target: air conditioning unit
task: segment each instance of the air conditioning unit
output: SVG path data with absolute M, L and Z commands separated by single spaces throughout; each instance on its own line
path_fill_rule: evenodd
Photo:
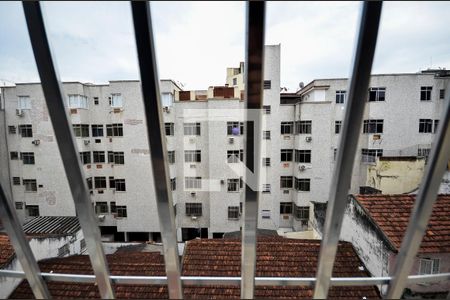
M 89 145 L 90 144 L 90 140 L 84 140 L 84 145 Z
M 19 116 L 23 116 L 24 114 L 22 109 L 16 109 L 16 115 Z
M 191 163 L 190 168 L 196 168 L 196 165 L 194 164 L 192 164 Z
M 289 190 L 283 190 L 283 194 L 289 194 Z
M 166 106 L 164 106 L 163 109 L 164 112 L 169 113 L 170 113 L 170 107 Z
M 306 142 L 311 142 L 312 141 L 312 137 L 311 136 L 307 136 L 305 139 Z
M 114 108 L 113 111 L 115 113 L 119 113 L 123 111 L 123 109 L 121 108 Z
M 197 220 L 197 216 L 191 216 L 192 221 L 193 220 Z
M 303 171 L 307 168 L 306 167 L 305 165 L 299 165 L 298 169 L 299 167 L 299 171 Z
M 235 138 L 231 137 L 229 139 L 229 144 L 234 144 L 234 139 Z
M 40 140 L 36 139 L 38 140 L 33 140 L 32 143 L 33 144 L 37 146 L 40 144 Z
M 191 192 L 191 196 L 194 197 L 196 196 L 196 192 Z

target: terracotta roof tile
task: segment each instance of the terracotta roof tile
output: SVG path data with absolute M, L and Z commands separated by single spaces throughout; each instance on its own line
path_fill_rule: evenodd
M 11 244 L 8 236 L 0 233 L 0 269 L 4 267 L 10 263 L 15 256 L 14 250 Z
M 261 238 L 257 246 L 257 276 L 315 276 L 318 255 L 320 248 L 320 241 L 314 240 L 295 240 L 280 238 Z M 200 276 L 239 276 L 241 248 L 239 239 L 222 239 L 210 240 L 194 240 L 187 243 L 183 260 L 183 275 Z M 158 253 L 135 252 L 137 253 L 117 253 L 113 255 L 107 255 L 110 271 L 114 275 L 150 275 L 161 276 L 165 274 L 163 257 Z M 79 255 L 65 258 L 56 258 L 38 262 L 42 272 L 92 274 L 88 256 Z M 358 269 L 362 264 L 350 243 L 340 242 L 333 276 L 368 276 L 367 272 Z M 76 298 L 80 299 L 99 298 L 97 287 L 92 284 L 50 282 L 48 286 L 53 298 L 58 299 Z M 167 289 L 165 285 L 135 285 L 115 284 L 113 286 L 117 298 L 130 299 L 140 299 L 144 298 L 157 299 L 168 298 Z M 186 299 L 240 299 L 240 288 L 236 286 L 184 286 L 184 294 Z M 313 291 L 311 287 L 290 287 L 262 286 L 255 289 L 255 297 L 270 299 L 277 298 L 288 299 L 311 298 Z M 368 297 L 366 299 L 381 298 L 375 286 L 367 287 L 333 287 L 330 292 L 330 298 L 343 299 Z M 32 293 L 27 282 L 23 280 L 10 297 L 15 298 L 33 298 Z
M 399 250 L 408 225 L 409 220 L 413 207 L 416 195 L 403 194 L 395 195 L 388 195 L 377 194 L 373 195 L 355 195 L 354 197 L 373 220 L 380 228 L 395 247 Z M 427 229 L 426 234 L 422 241 L 419 253 L 450 253 L 450 195 L 438 195 L 438 198 L 434 205 L 433 210 Z

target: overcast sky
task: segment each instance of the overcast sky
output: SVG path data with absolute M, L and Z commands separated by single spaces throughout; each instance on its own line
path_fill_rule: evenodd
M 183 84 L 186 89 L 205 89 L 211 85 L 221 85 L 225 83 L 226 67 L 236 66 L 244 59 L 245 7 L 244 2 L 153 2 L 152 10 L 160 78 L 173 79 Z M 47 2 L 43 4 L 49 34 L 61 78 L 66 81 L 77 81 L 99 83 L 120 79 L 139 79 L 131 17 L 131 10 L 128 2 Z M 356 2 L 267 2 L 266 44 L 281 44 L 281 85 L 294 92 L 301 81 L 307 83 L 316 78 L 348 77 L 349 73 L 361 3 Z M 431 67 L 444 67 L 450 70 L 450 2 L 386 2 L 383 8 L 382 19 L 374 65 L 372 73 L 414 72 Z M 0 81 L 16 82 L 39 81 L 20 2 L 0 2 Z

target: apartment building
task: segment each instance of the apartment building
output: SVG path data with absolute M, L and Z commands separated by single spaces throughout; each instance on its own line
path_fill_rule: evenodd
M 207 238 L 220 237 L 226 232 L 239 230 L 242 225 L 241 215 L 245 181 L 245 169 L 242 163 L 244 155 L 244 63 L 237 68 L 227 68 L 226 86 L 213 86 L 201 91 L 184 91 L 173 80 L 160 80 L 172 193 L 174 201 L 179 240 L 187 240 L 197 236 Z M 280 44 L 265 47 L 263 116 L 262 132 L 257 133 L 262 142 L 260 187 L 261 193 L 258 218 L 258 228 L 286 231 L 310 229 L 311 202 L 327 202 L 346 99 L 348 79 L 326 79 L 314 80 L 295 93 L 280 94 Z M 77 82 L 63 83 L 68 113 L 72 122 L 83 166 L 103 237 L 118 240 L 160 240 L 159 226 L 140 87 L 140 81 L 111 81 L 105 85 L 84 84 Z M 367 169 L 378 156 L 402 155 L 427 156 L 438 124 L 444 101 L 448 101 L 450 79 L 448 71 L 429 71 L 415 74 L 372 75 L 367 98 L 360 101 L 367 101 L 350 192 L 358 192 L 361 186 L 371 185 L 367 180 Z M 18 212 L 23 219 L 39 215 L 76 215 L 40 84 L 26 83 L 2 88 L 5 132 L 7 151 L 2 151 L 2 161 L 7 161 L 10 181 L 12 194 Z

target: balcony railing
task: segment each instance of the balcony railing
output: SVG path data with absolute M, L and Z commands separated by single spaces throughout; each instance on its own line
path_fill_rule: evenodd
M 354 278 L 331 278 L 350 182 L 356 149 L 362 121 L 365 102 L 358 99 L 365 99 L 377 38 L 381 12 L 382 2 L 363 2 L 360 24 L 342 130 L 330 193 L 316 278 L 289 278 L 255 277 L 257 213 L 258 209 L 259 192 L 247 185 L 244 205 L 242 239 L 242 262 L 241 277 L 191 277 L 181 276 L 177 249 L 175 221 L 171 196 L 166 144 L 165 140 L 154 46 L 150 6 L 148 2 L 131 2 L 140 71 L 149 143 L 152 150 L 151 156 L 154 179 L 158 211 L 164 249 L 166 276 L 110 276 L 100 237 L 100 232 L 90 200 L 89 193 L 72 130 L 64 105 L 63 94 L 50 48 L 39 1 L 23 3 L 29 33 L 47 105 L 67 177 L 69 182 L 77 213 L 84 235 L 94 274 L 88 275 L 41 273 L 20 225 L 11 201 L 6 196 L 2 187 L 0 191 L 0 215 L 24 272 L 1 270 L 0 276 L 27 278 L 36 298 L 51 298 L 45 282 L 50 281 L 95 282 L 102 298 L 115 298 L 111 283 L 144 284 L 167 284 L 170 298 L 181 299 L 183 295 L 181 283 L 195 285 L 216 284 L 241 285 L 241 298 L 253 298 L 255 285 L 315 285 L 314 298 L 327 298 L 330 286 L 344 286 L 389 284 L 387 298 L 399 298 L 406 284 L 450 279 L 450 274 L 407 276 L 410 272 L 433 207 L 440 182 L 450 155 L 450 100 L 446 104 L 438 130 L 406 234 L 401 247 L 392 277 Z M 261 109 L 263 85 L 264 38 L 265 2 L 253 1 L 247 4 L 245 101 L 248 109 Z M 246 166 L 258 176 L 259 164 L 253 166 L 253 161 L 260 162 L 260 140 L 253 137 L 254 132 L 261 132 L 260 119 L 246 122 Z

